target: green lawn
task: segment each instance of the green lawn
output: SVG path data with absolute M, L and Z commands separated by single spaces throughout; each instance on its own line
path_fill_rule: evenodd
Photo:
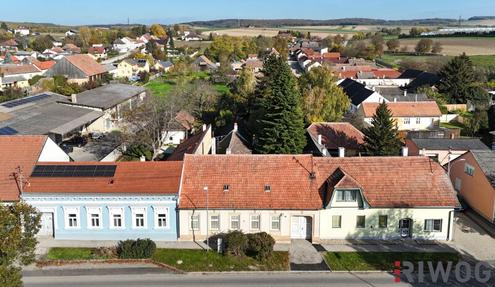
M 324 257 L 326 263 L 330 266 L 331 270 L 338 271 L 364 271 L 371 270 L 390 271 L 394 269 L 394 261 L 408 261 L 412 262 L 425 261 L 433 261 L 436 266 L 436 262 L 442 262 L 451 261 L 456 262 L 460 259 L 460 255 L 456 253 L 433 252 L 429 253 L 409 252 L 327 252 Z
M 207 252 L 203 250 L 165 249 L 157 249 L 152 259 L 157 262 L 160 262 L 187 272 L 225 271 L 255 271 L 259 270 L 264 271 L 285 271 L 289 269 L 289 261 L 287 252 L 275 252 L 271 259 L 261 262 L 249 257 L 245 257 L 239 258 L 231 256 L 225 256 L 212 251 Z M 179 260 L 181 260 L 183 264 L 178 264 Z
M 463 129 L 465 128 L 465 126 L 459 123 L 451 122 L 449 123 L 440 123 L 440 127 L 445 128 L 454 129 L 458 128 Z
M 153 94 L 155 95 L 162 96 L 166 96 L 172 89 L 173 85 L 170 81 L 166 81 L 163 77 L 159 77 L 159 78 L 149 82 L 144 86 L 149 89 L 150 89 Z
M 104 256 L 99 256 L 95 254 L 95 248 L 61 248 L 57 247 L 55 248 L 50 248 L 46 258 L 50 260 L 80 260 L 103 259 L 109 259 Z
M 214 86 L 217 92 L 223 95 L 224 94 L 228 94 L 230 91 L 229 87 L 227 85 L 223 84 L 215 84 Z

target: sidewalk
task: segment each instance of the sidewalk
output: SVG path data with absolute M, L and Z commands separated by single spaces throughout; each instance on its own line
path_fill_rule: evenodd
M 455 248 L 451 243 L 445 242 L 426 241 L 414 240 L 327 240 L 320 245 L 326 250 L 332 252 L 360 252 L 358 251 L 367 252 L 456 252 Z

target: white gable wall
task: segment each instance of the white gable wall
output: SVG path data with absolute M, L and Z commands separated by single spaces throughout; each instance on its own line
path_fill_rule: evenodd
M 49 138 L 48 137 L 39 156 L 38 161 L 43 162 L 69 162 L 70 158 L 53 140 Z

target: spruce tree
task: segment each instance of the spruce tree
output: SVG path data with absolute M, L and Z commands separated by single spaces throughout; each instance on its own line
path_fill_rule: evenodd
M 263 72 L 264 76 L 258 85 L 256 94 L 258 95 L 257 110 L 254 114 L 256 118 L 255 141 L 255 152 L 263 154 L 294 154 L 301 153 L 306 143 L 303 116 L 301 105 L 301 96 L 298 89 L 296 80 L 289 67 L 282 57 L 272 55 L 265 60 Z
M 381 103 L 378 107 L 372 119 L 372 125 L 364 130 L 365 140 L 365 150 L 369 156 L 392 156 L 399 155 L 401 146 L 401 142 L 398 136 L 398 131 L 392 118 L 392 113 L 388 108 L 386 103 Z

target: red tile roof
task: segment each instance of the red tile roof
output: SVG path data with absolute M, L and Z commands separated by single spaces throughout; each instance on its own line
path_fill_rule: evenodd
M 106 71 L 105 66 L 101 65 L 96 61 L 89 55 L 85 54 L 78 54 L 76 55 L 66 56 L 65 59 L 71 63 L 79 69 L 89 77 L 90 76 L 101 74 L 105 73 Z
M 25 192 L 38 193 L 121 193 L 126 194 L 130 193 L 151 194 L 176 194 L 179 189 L 180 178 L 182 167 L 182 162 L 176 161 L 174 162 L 121 162 L 113 163 L 93 162 L 49 163 L 38 163 L 45 165 L 117 165 L 116 171 L 114 176 L 110 178 L 106 177 L 29 177 L 30 186 L 26 188 Z
M 88 50 L 88 54 L 103 54 L 105 52 L 105 48 L 102 46 L 98 46 L 94 47 L 90 47 Z
M 39 73 L 40 71 L 35 65 L 29 64 L 18 65 L 14 64 L 10 64 L 8 65 L 1 65 L 0 68 L 0 74 L 9 75 L 29 74 L 30 73 Z
M 441 111 L 435 101 L 426 101 L 424 102 L 395 102 L 387 103 L 387 105 L 394 117 L 438 117 L 442 115 Z M 368 118 L 374 115 L 379 104 L 380 103 L 371 103 L 363 102 L 362 107 L 364 112 L 364 116 Z
M 32 63 L 33 64 L 38 68 L 41 70 L 47 70 L 54 66 L 56 63 L 56 62 L 52 60 L 48 61 L 43 61 L 33 60 Z
M 0 136 L 0 201 L 15 201 L 19 200 L 19 188 L 16 180 L 14 176 L 17 167 L 20 167 L 26 177 L 30 175 L 32 169 L 40 155 L 48 136 Z
M 346 149 L 350 149 L 359 150 L 364 142 L 364 134 L 352 125 L 352 124 L 345 122 L 322 122 L 311 124 L 307 129 L 308 132 L 313 139 L 317 143 L 318 135 L 322 135 L 322 143 L 327 149 L 332 150 L 337 149 L 340 147 L 345 147 Z
M 339 187 L 361 187 L 366 201 L 372 207 L 456 207 L 458 203 L 452 184 L 441 166 L 426 157 L 368 157 L 336 158 L 326 157 L 314 158 L 310 155 L 185 155 L 179 203 L 179 208 L 185 209 L 206 208 L 206 195 L 202 188 L 208 185 L 208 207 L 214 209 L 273 209 L 306 210 L 320 209 L 325 203 L 323 190 L 339 170 L 342 175 L 333 185 Z M 270 185 L 271 192 L 264 192 L 264 185 Z M 224 192 L 224 185 L 229 185 L 229 190 Z

